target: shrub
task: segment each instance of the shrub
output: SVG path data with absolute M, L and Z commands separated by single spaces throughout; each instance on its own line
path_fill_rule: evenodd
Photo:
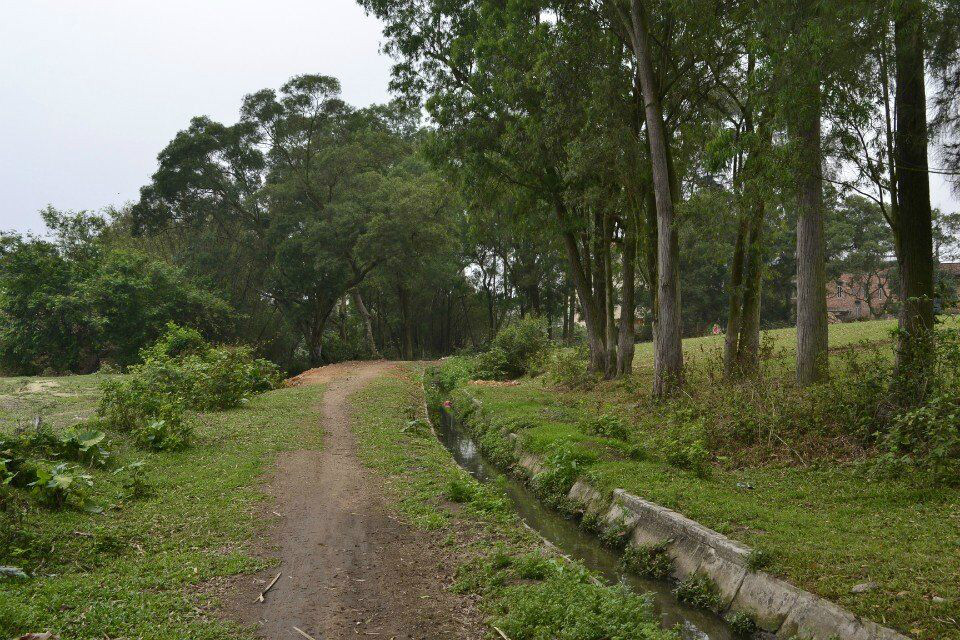
M 455 479 L 448 482 L 445 491 L 446 498 L 455 503 L 464 503 L 473 499 L 475 492 L 475 487 L 469 482 L 462 479 Z
M 69 505 L 93 512 L 101 510 L 90 501 L 89 490 L 93 485 L 92 476 L 78 470 L 75 466 L 62 462 L 52 466 L 42 462 L 32 463 L 32 474 L 35 479 L 28 485 L 41 502 L 52 508 L 62 508 Z
M 623 440 L 629 439 L 629 432 L 625 421 L 618 417 L 609 414 L 605 414 L 598 417 L 591 419 L 585 421 L 581 426 L 584 431 L 589 434 L 601 437 Z
M 596 377 L 589 373 L 587 350 L 585 346 L 558 348 L 551 351 L 546 364 L 546 376 L 554 384 L 569 389 L 583 389 L 591 387 L 596 381 Z
M 703 418 L 694 418 L 692 413 L 688 410 L 680 410 L 673 415 L 673 423 L 666 435 L 663 445 L 664 455 L 668 463 L 679 468 L 692 471 L 699 477 L 709 477 L 711 470 L 710 463 L 710 452 L 705 443 L 705 424 Z
M 492 341 L 489 350 L 478 357 L 477 370 L 477 377 L 483 379 L 511 379 L 520 377 L 528 373 L 549 348 L 546 324 L 542 319 L 531 316 L 525 316 L 514 321 L 500 329 Z
M 503 606 L 504 612 L 494 624 L 513 640 L 538 640 L 548 638 L 559 638 L 565 640 L 589 640 L 602 638 L 609 640 L 647 640 L 673 638 L 674 633 L 660 629 L 652 614 L 648 599 L 632 592 L 623 585 L 609 586 L 596 584 L 588 580 L 585 575 L 572 571 L 565 571 L 561 574 L 530 585 L 518 585 L 509 587 L 505 590 Z
M 439 392 L 440 397 L 448 396 L 457 388 L 464 385 L 476 376 L 477 358 L 473 356 L 455 356 L 446 359 L 438 366 L 430 368 L 427 373 L 428 382 Z
M 134 432 L 137 443 L 152 450 L 175 449 L 186 445 L 190 441 L 191 429 L 184 416 L 186 409 L 198 411 L 227 409 L 239 405 L 252 395 L 276 387 L 281 379 L 276 365 L 254 357 L 249 347 L 211 346 L 202 342 L 196 332 L 171 324 L 158 342 L 143 351 L 144 363 L 131 367 L 128 377 L 103 382 L 98 414 L 107 426 L 123 431 Z
M 146 423 L 138 426 L 132 431 L 136 442 L 140 447 L 156 451 L 181 449 L 188 445 L 193 434 L 192 426 L 185 419 L 182 411 L 177 405 L 167 405 L 168 412 L 151 417 Z
M 587 466 L 596 461 L 596 455 L 561 442 L 546 461 L 547 470 L 536 475 L 533 479 L 531 485 L 535 494 L 550 506 L 556 508 L 561 507 L 570 489 Z
M 623 570 L 642 576 L 660 580 L 666 580 L 671 576 L 673 569 L 673 562 L 667 551 L 667 541 L 654 545 L 632 546 L 627 547 L 620 561 L 620 565 Z
M 772 565 L 773 557 L 770 552 L 760 549 L 752 549 L 748 555 L 746 562 L 746 565 L 749 570 L 754 572 L 762 570 Z
M 474 372 L 476 379 L 485 380 L 502 380 L 510 378 L 509 366 L 506 353 L 498 347 L 491 347 L 489 350 L 478 355 L 476 361 L 476 367 Z
M 599 540 L 602 545 L 609 548 L 617 550 L 623 550 L 627 545 L 632 528 L 626 521 L 620 519 L 606 525 L 599 534 Z
M 735 635 L 740 638 L 752 638 L 758 629 L 755 621 L 750 615 L 743 612 L 738 612 L 730 614 L 726 617 L 726 621 Z
M 140 350 L 140 357 L 142 361 L 157 360 L 164 360 L 192 354 L 203 354 L 211 347 L 204 339 L 199 331 L 191 327 L 181 326 L 171 322 L 166 325 L 164 334 L 154 343 Z
M 721 609 L 722 603 L 717 586 L 708 576 L 700 573 L 691 575 L 676 586 L 673 592 L 677 599 L 687 604 L 717 612 Z

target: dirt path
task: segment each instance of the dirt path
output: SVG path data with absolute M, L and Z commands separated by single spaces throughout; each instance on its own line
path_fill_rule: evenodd
M 323 428 L 325 432 L 322 451 L 295 451 L 280 456 L 269 490 L 277 501 L 269 508 L 281 514 L 280 524 L 267 537 L 278 547 L 269 554 L 281 558 L 281 567 L 268 569 L 241 587 L 227 608 L 243 622 L 259 625 L 262 636 L 270 640 L 305 639 L 293 629 L 297 627 L 318 640 L 331 640 L 362 637 L 390 639 L 468 638 L 474 635 L 458 615 L 456 598 L 442 588 L 451 578 L 429 537 L 397 521 L 385 509 L 378 479 L 360 463 L 350 425 L 350 396 L 377 376 L 387 374 L 394 365 L 386 362 L 340 364 L 310 372 L 299 381 L 303 384 L 328 383 L 323 399 Z M 278 572 L 282 576 L 261 603 L 253 603 L 257 595 Z

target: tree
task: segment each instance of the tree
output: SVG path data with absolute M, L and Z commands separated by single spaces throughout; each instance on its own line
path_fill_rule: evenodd
M 898 349 L 898 365 L 915 375 L 925 369 L 929 360 L 925 346 L 934 325 L 934 262 L 927 152 L 928 141 L 924 66 L 926 49 L 923 12 L 925 8 L 920 0 L 905 0 L 897 5 L 894 18 L 896 85 L 895 108 L 897 116 L 895 136 L 895 150 L 898 209 L 896 228 L 901 287 L 900 339 Z
M 339 82 L 327 76 L 307 75 L 294 77 L 278 91 L 262 90 L 245 98 L 238 124 L 227 126 L 197 117 L 160 155 L 160 166 L 132 213 L 137 228 L 153 232 L 172 225 L 193 229 L 215 228 L 225 231 L 231 245 L 252 265 L 251 292 L 282 311 L 286 320 L 298 329 L 313 365 L 322 363 L 325 329 L 335 306 L 396 248 L 390 237 L 378 237 L 378 251 L 364 250 L 381 227 L 376 219 L 393 214 L 371 198 L 388 178 L 394 164 L 412 152 L 415 127 L 412 113 L 396 106 L 354 110 L 339 98 Z

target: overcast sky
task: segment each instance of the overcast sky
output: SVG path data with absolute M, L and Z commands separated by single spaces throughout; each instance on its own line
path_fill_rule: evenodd
M 99 209 L 133 200 L 156 168 L 156 155 L 193 116 L 202 114 L 226 122 L 235 122 L 243 95 L 262 88 L 278 86 L 291 76 L 303 73 L 322 73 L 340 78 L 345 99 L 358 106 L 387 100 L 390 60 L 379 52 L 381 25 L 348 0 L 22 0 L 4 3 L 0 29 L 0 230 L 42 231 L 38 210 L 49 204 L 61 209 Z M 950 212 L 960 208 L 941 177 L 932 177 L 934 205 Z
M 346 100 L 358 106 L 387 100 L 390 60 L 379 52 L 381 25 L 350 0 L 22 0 L 3 3 L 0 27 L 0 230 L 40 231 L 43 226 L 36 211 L 48 204 L 65 209 L 99 209 L 133 200 L 155 170 L 157 154 L 193 116 L 202 114 L 226 122 L 235 122 L 243 95 L 267 87 L 277 87 L 292 75 L 318 72 L 340 78 Z

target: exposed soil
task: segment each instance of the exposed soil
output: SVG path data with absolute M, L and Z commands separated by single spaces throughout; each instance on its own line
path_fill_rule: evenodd
M 473 622 L 463 613 L 464 602 L 443 588 L 450 583 L 452 568 L 434 537 L 397 521 L 386 508 L 378 477 L 360 464 L 350 426 L 350 396 L 377 376 L 387 374 L 395 365 L 382 362 L 343 363 L 306 372 L 293 381 L 297 384 L 328 383 L 323 399 L 323 445 L 321 451 L 300 450 L 281 455 L 267 491 L 276 499 L 266 511 L 280 513 L 279 524 L 262 534 L 262 552 L 280 559 L 281 563 L 235 585 L 227 596 L 226 611 L 241 622 L 257 625 L 263 637 L 272 640 L 305 640 L 296 627 L 317 640 L 332 640 L 367 636 L 386 639 L 439 639 L 480 637 Z M 255 598 L 279 572 L 281 576 L 259 604 Z

